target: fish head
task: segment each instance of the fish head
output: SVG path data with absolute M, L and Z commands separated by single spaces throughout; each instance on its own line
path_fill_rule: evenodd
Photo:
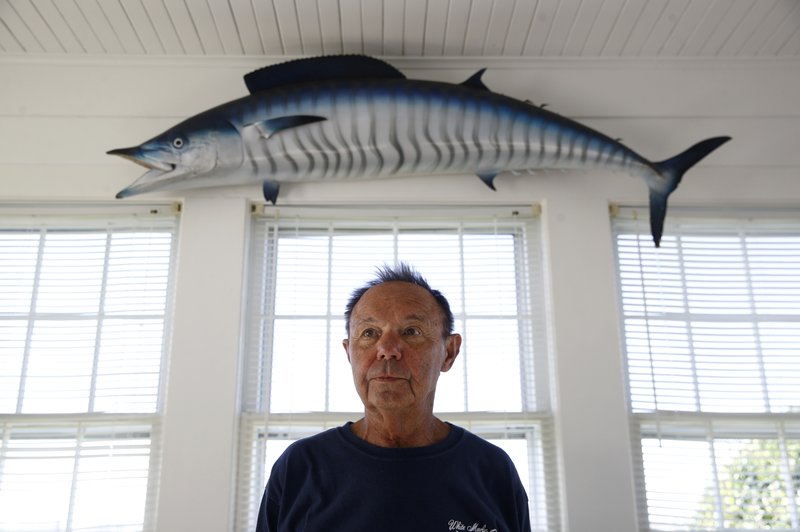
M 118 199 L 156 190 L 163 190 L 195 187 L 216 177 L 222 177 L 239 169 L 244 159 L 244 151 L 241 137 L 236 127 L 226 120 L 202 118 L 198 116 L 185 121 L 138 146 L 110 150 L 108 154 L 123 157 L 149 169 L 140 178 L 117 194 Z

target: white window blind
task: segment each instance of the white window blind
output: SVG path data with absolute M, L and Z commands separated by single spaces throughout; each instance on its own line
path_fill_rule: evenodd
M 797 530 L 800 525 L 800 280 L 800 219 L 795 212 L 720 212 L 703 214 L 699 211 L 672 209 L 660 250 L 653 247 L 642 211 L 623 208 L 614 221 L 635 455 L 641 457 L 639 467 L 641 530 Z
M 0 206 L 0 530 L 153 530 L 159 466 L 161 400 L 163 396 L 162 371 L 166 354 L 177 217 L 170 206 L 116 206 L 86 205 L 71 207 Z
M 455 316 L 455 329 L 464 336 L 464 345 L 454 368 L 440 377 L 435 406 L 439 416 L 463 426 L 503 447 L 513 458 L 529 493 L 534 530 L 558 530 L 558 521 L 549 395 L 538 219 L 531 215 L 531 207 L 494 209 L 388 209 L 372 212 L 350 209 L 317 213 L 281 211 L 281 217 L 255 217 L 252 234 L 248 317 L 241 443 L 240 483 L 237 530 L 252 530 L 260 499 L 273 462 L 291 441 L 361 417 L 363 412 L 341 342 L 346 336 L 343 313 L 350 292 L 374 277 L 377 266 L 408 261 L 448 298 Z

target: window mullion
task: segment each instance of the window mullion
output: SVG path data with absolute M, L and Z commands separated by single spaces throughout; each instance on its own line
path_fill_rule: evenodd
M 702 405 L 700 393 L 700 386 L 697 367 L 693 327 L 688 295 L 688 278 L 686 270 L 686 260 L 684 254 L 684 243 L 682 232 L 678 231 L 676 239 L 681 286 L 683 308 L 685 313 L 685 322 L 688 347 L 690 355 L 691 377 L 691 383 L 694 393 L 695 409 L 698 413 L 702 411 Z
M 264 367 L 259 379 L 259 388 L 262 394 L 259 401 L 263 406 L 263 412 L 266 425 L 268 423 L 270 408 L 272 364 L 274 358 L 273 343 L 269 341 L 274 337 L 275 305 L 275 297 L 277 286 L 278 255 L 277 251 L 280 234 L 280 225 L 274 222 L 271 242 L 266 242 L 266 248 L 265 257 L 273 259 L 268 266 L 272 273 L 268 276 L 270 284 L 268 288 L 264 286 L 267 297 L 262 298 L 264 303 L 260 323 L 261 345 L 265 347 Z M 272 252 L 268 253 L 271 246 Z
M 333 276 L 332 272 L 333 266 L 333 254 L 334 228 L 333 224 L 329 224 L 328 229 L 327 278 L 326 303 L 326 321 L 325 368 L 325 381 L 324 412 L 330 411 L 330 391 L 331 369 L 331 341 L 332 333 L 331 326 L 332 314 L 331 310 L 332 300 L 332 290 Z
M 717 526 L 720 530 L 724 528 L 724 506 L 723 499 L 720 487 L 720 481 L 717 456 L 715 445 L 714 433 L 712 420 L 706 421 L 706 439 L 709 446 L 710 462 L 712 472 L 714 499 L 714 503 L 716 508 L 717 522 Z
M 753 334 L 755 345 L 757 362 L 764 404 L 766 412 L 772 412 L 772 408 L 770 402 L 770 396 L 762 345 L 761 332 L 757 317 L 751 265 L 749 250 L 747 244 L 745 231 L 741 230 L 739 234 L 740 244 L 740 249 L 745 270 L 745 278 L 750 314 L 755 318 L 753 324 Z
M 800 528 L 800 512 L 798 509 L 797 501 L 800 494 L 796 493 L 797 489 L 793 477 L 786 438 L 784 422 L 778 422 L 778 443 L 780 454 L 780 458 L 782 475 L 786 490 L 790 520 L 792 529 L 796 529 Z
M 466 319 L 467 297 L 465 285 L 466 285 L 465 249 L 464 238 L 464 229 L 463 222 L 458 222 L 459 261 L 460 295 L 463 309 L 461 309 L 464 339 L 464 345 L 469 345 L 466 341 L 468 334 Z M 464 410 L 469 412 L 469 373 L 468 369 L 469 363 L 469 351 L 467 347 L 464 354 L 467 355 L 462 357 L 462 363 L 464 368 L 462 373 L 463 377 Z
M 102 332 L 105 314 L 105 305 L 108 283 L 109 265 L 110 251 L 112 238 L 111 231 L 106 232 L 106 240 L 104 254 L 103 267 L 98 305 L 97 320 L 95 336 L 94 349 L 87 410 L 93 413 L 97 388 L 97 379 L 98 375 Z
M 67 517 L 65 530 L 68 532 L 72 530 L 74 514 L 75 502 L 77 494 L 77 488 L 82 448 L 85 435 L 85 425 L 79 422 L 75 442 L 75 459 L 73 465 Z
M 47 236 L 46 229 L 42 228 L 39 232 L 39 243 L 37 253 L 37 258 L 35 267 L 34 278 L 29 309 L 29 316 L 27 325 L 26 338 L 23 350 L 22 365 L 21 365 L 16 413 L 21 415 L 24 400 L 28 369 L 36 317 L 38 298 Z

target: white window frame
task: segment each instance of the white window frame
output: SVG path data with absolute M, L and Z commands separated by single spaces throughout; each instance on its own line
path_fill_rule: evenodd
M 0 413 L 0 492 L 3 488 L 3 470 L 12 459 L 56 459 L 73 460 L 72 470 L 68 475 L 68 501 L 42 500 L 39 504 L 62 505 L 67 509 L 64 521 L 58 523 L 58 530 L 72 531 L 76 505 L 96 505 L 98 501 L 88 502 L 87 495 L 81 495 L 80 483 L 94 473 L 84 465 L 111 455 L 133 458 L 147 456 L 146 493 L 141 494 L 144 505 L 141 526 L 121 523 L 98 523 L 102 527 L 111 526 L 123 530 L 155 530 L 161 464 L 162 428 L 175 278 L 180 205 L 175 203 L 122 204 L 90 203 L 46 204 L 0 204 L 0 229 L 40 232 L 86 231 L 107 233 L 154 230 L 171 233 L 171 241 L 163 320 L 159 374 L 154 408 L 148 412 L 113 413 L 94 411 L 93 400 L 95 390 L 92 386 L 87 412 L 53 413 L 27 413 L 22 411 L 20 399 L 14 412 Z M 96 315 L 98 321 L 115 317 L 99 309 Z M 15 435 L 31 444 L 27 447 L 14 444 Z M 31 313 L 26 317 L 16 315 L 16 319 L 37 320 L 37 314 Z M 95 361 L 92 376 L 92 383 L 97 379 L 97 365 Z M 102 479 L 103 471 L 96 471 L 97 478 Z M 98 446 L 98 438 L 107 444 Z M 5 318 L 15 318 L 13 313 Z M 24 387 L 21 383 L 20 398 Z
M 669 469 L 679 469 L 688 458 L 673 450 L 684 444 L 708 452 L 708 459 L 691 467 L 710 470 L 709 488 L 714 494 L 706 514 L 715 513 L 716 526 L 701 530 L 734 530 L 725 524 L 721 484 L 725 481 L 725 460 L 719 456 L 725 446 L 741 442 L 775 442 L 782 451 L 784 483 L 792 490 L 792 482 L 787 480 L 791 464 L 786 454 L 787 444 L 800 444 L 800 414 L 785 409 L 765 407 L 762 411 L 728 411 L 722 406 L 707 402 L 704 408 L 698 390 L 694 408 L 664 401 L 674 407 L 659 405 L 659 396 L 667 398 L 669 383 L 657 385 L 652 373 L 652 396 L 632 381 L 634 355 L 629 352 L 629 341 L 634 349 L 649 351 L 651 374 L 655 363 L 667 364 L 670 347 L 658 335 L 658 318 L 670 319 L 672 307 L 687 309 L 686 292 L 674 287 L 685 281 L 666 281 L 667 273 L 650 273 L 652 278 L 664 275 L 663 288 L 654 280 L 646 282 L 648 292 L 661 293 L 662 301 L 650 309 L 645 302 L 643 310 L 624 310 L 625 289 L 636 291 L 641 284 L 641 273 L 630 273 L 626 282 L 620 259 L 622 235 L 628 239 L 627 250 L 639 248 L 639 272 L 658 263 L 650 238 L 646 207 L 617 207 L 612 210 L 623 346 L 623 353 L 626 363 L 626 381 L 640 530 L 692 530 L 689 516 L 670 514 L 697 500 L 683 493 L 692 482 L 683 478 L 683 488 L 669 480 Z M 672 208 L 667 221 L 662 246 L 678 250 L 678 260 L 672 254 L 663 262 L 673 259 L 669 266 L 684 271 L 684 259 L 677 246 L 680 239 L 701 234 L 745 239 L 747 235 L 776 234 L 790 236 L 795 239 L 800 236 L 800 219 L 795 211 L 768 209 Z M 723 302 L 716 319 L 723 322 L 730 319 L 757 327 L 760 315 L 754 310 L 749 314 L 726 310 Z M 799 493 L 787 501 L 787 511 L 792 521 L 792 531 L 800 527 Z M 643 320 L 647 325 L 639 337 L 627 336 L 625 319 Z M 700 322 L 713 319 L 714 314 L 695 314 L 686 309 L 684 316 L 674 319 Z M 796 310 L 775 318 L 795 323 L 800 331 L 800 305 Z M 697 377 L 681 377 L 675 372 L 676 382 L 699 389 Z M 695 343 L 689 331 L 689 343 L 682 348 L 696 365 Z M 648 484 L 648 451 L 653 475 Z M 762 345 L 754 347 L 763 365 Z M 646 399 L 636 399 L 642 395 L 655 400 L 649 407 Z M 663 497 L 673 497 L 671 510 Z M 799 297 L 787 295 L 788 301 L 796 301 Z M 660 349 L 662 357 L 653 362 Z M 647 345 L 636 346 L 637 339 Z M 630 301 L 640 301 L 634 296 L 630 296 Z M 638 242 L 630 246 L 630 238 Z M 648 500 L 652 491 L 654 500 Z
M 529 471 L 523 473 L 530 478 L 535 491 L 528 486 L 532 523 L 541 525 L 536 530 L 556 531 L 560 529 L 559 494 L 553 421 L 550 399 L 549 346 L 545 334 L 543 266 L 538 206 L 461 207 L 457 206 L 398 206 L 371 209 L 363 207 L 282 208 L 277 216 L 269 210 L 266 216 L 256 213 L 251 231 L 254 239 L 264 238 L 264 232 L 255 226 L 269 223 L 275 226 L 350 228 L 385 227 L 394 223 L 408 229 L 417 224 L 421 228 L 442 227 L 454 228 L 475 220 L 490 224 L 492 219 L 519 217 L 525 220 L 525 241 L 520 248 L 525 255 L 522 265 L 531 284 L 528 301 L 520 303 L 535 314 L 529 335 L 537 345 L 531 346 L 535 359 L 522 362 L 536 365 L 535 382 L 527 383 L 535 388 L 535 396 L 523 400 L 522 410 L 517 412 L 436 412 L 443 419 L 464 427 L 488 439 L 522 438 L 527 441 Z M 264 333 L 255 332 L 255 316 L 261 312 L 270 315 L 272 300 L 269 287 L 258 287 L 266 281 L 265 268 L 259 262 L 265 259 L 266 247 L 251 240 L 250 285 L 246 291 L 250 298 L 247 312 L 244 357 L 242 412 L 240 419 L 240 455 L 236 515 L 236 531 L 252 530 L 270 466 L 279 449 L 266 458 L 265 444 L 269 441 L 298 439 L 363 417 L 363 411 L 349 412 L 269 413 L 266 399 L 269 395 L 270 345 L 261 345 Z M 366 282 L 374 275 L 374 271 L 364 271 L 360 283 Z M 337 328 L 334 333 L 337 339 L 345 335 Z M 465 317 L 456 314 L 456 324 Z M 424 276 L 424 267 L 418 266 Z M 334 315 L 330 319 L 341 319 Z

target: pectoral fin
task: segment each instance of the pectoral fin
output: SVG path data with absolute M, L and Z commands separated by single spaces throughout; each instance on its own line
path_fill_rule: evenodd
M 306 115 L 291 115 L 288 116 L 272 118 L 251 124 L 246 127 L 255 127 L 263 139 L 268 139 L 273 135 L 283 130 L 308 124 L 326 120 L 325 117 Z
M 276 204 L 280 186 L 279 183 L 273 181 L 265 180 L 263 183 L 262 188 L 265 199 L 269 201 L 274 205 Z
M 494 180 L 498 174 L 498 172 L 485 172 L 477 175 L 491 190 L 496 190 L 494 184 L 493 185 Z

